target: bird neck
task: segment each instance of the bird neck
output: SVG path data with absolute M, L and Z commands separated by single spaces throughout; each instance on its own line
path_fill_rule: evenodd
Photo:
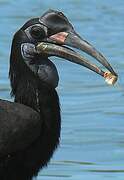
M 49 130 L 51 129 L 60 131 L 60 127 L 61 121 L 60 114 L 59 99 L 57 93 L 55 89 L 49 86 L 43 82 L 33 75 L 31 74 L 26 74 L 25 78 L 20 78 L 16 87 L 14 90 L 15 102 L 17 102 L 28 106 L 39 112 L 43 123 L 46 128 L 45 129 Z M 57 135 L 59 132 L 56 131 Z
M 31 154 L 35 156 L 37 154 L 36 158 L 34 158 L 34 162 L 36 162 L 37 169 L 46 165 L 50 160 L 51 156 L 52 156 L 54 151 L 57 147 L 59 143 L 60 138 L 61 126 L 61 119 L 60 114 L 59 99 L 57 93 L 55 89 L 48 86 L 40 80 L 30 74 L 31 75 L 26 74 L 28 75 L 24 76 L 26 78 L 19 78 L 19 80 L 13 92 L 12 92 L 15 97 L 15 101 L 19 103 L 24 104 L 31 107 L 35 110 L 39 112 L 41 119 L 41 131 L 39 136 L 35 142 L 30 147 L 34 150 L 30 151 L 34 153 Z

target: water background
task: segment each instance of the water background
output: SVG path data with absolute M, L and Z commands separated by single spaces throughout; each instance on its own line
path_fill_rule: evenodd
M 11 100 L 9 93 L 10 91 L 10 87 L 8 78 L 9 58 L 12 36 L 23 23 L 32 17 L 40 16 L 45 11 L 50 8 L 62 10 L 66 14 L 81 36 L 89 41 L 107 57 L 120 76 L 118 84 L 114 87 L 110 87 L 106 85 L 103 78 L 78 65 L 74 65 L 69 62 L 55 58 L 53 58 L 59 72 L 60 80 L 58 91 L 61 103 L 62 119 L 62 123 L 61 142 L 60 146 L 54 155 L 49 166 L 40 172 L 37 179 L 50 180 L 92 180 L 124 180 L 124 77 L 124 7 L 124 0 L 106 0 L 102 1 L 98 0 L 93 0 L 89 1 L 85 0 L 44 0 L 19 0 L 0 0 L 0 98 Z M 95 60 L 89 57 L 89 59 L 96 63 Z

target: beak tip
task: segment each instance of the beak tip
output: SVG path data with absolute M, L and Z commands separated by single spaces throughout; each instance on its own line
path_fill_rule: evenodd
M 104 75 L 105 81 L 108 83 L 106 84 L 113 85 L 117 82 L 118 78 L 118 75 L 113 75 L 113 74 L 109 72 L 105 72 Z

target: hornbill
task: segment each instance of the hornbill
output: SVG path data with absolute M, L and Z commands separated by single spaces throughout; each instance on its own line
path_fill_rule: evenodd
M 13 38 L 10 57 L 10 67 L 9 74 L 11 85 L 11 94 L 14 98 L 15 102 L 11 102 L 0 100 L 0 125 L 1 129 L 0 134 L 0 180 L 30 180 L 37 175 L 40 169 L 47 165 L 59 143 L 60 138 L 61 122 L 59 99 L 56 90 L 59 80 L 59 76 L 56 67 L 49 59 L 50 56 L 57 56 L 86 67 L 91 70 L 104 77 L 104 72 L 98 67 L 90 62 L 78 53 L 68 47 L 77 48 L 85 52 L 93 57 L 97 60 L 114 75 L 117 76 L 115 72 L 104 56 L 85 40 L 80 37 L 75 31 L 72 25 L 63 13 L 53 10 L 48 10 L 39 18 L 34 18 L 26 22 L 15 34 Z

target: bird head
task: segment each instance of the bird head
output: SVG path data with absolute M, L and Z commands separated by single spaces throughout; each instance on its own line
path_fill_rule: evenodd
M 78 53 L 69 48 L 71 47 L 79 49 L 92 56 L 114 75 L 116 74 L 111 66 L 103 55 L 99 52 L 88 42 L 82 38 L 75 32 L 74 28 L 65 15 L 61 12 L 53 10 L 49 10 L 44 13 L 41 17 L 32 19 L 27 22 L 21 27 L 19 31 L 16 32 L 13 39 L 11 52 L 10 63 L 10 78 L 12 84 L 17 82 L 17 77 L 21 76 L 25 79 L 24 74 L 28 72 L 31 72 L 40 79 L 52 87 L 56 88 L 58 84 L 59 78 L 56 67 L 49 59 L 50 56 L 57 56 L 68 60 L 74 63 L 76 63 L 86 67 L 104 77 L 104 72 L 100 68 L 95 65 L 91 63 L 85 58 Z M 15 82 L 12 80 L 15 79 Z

